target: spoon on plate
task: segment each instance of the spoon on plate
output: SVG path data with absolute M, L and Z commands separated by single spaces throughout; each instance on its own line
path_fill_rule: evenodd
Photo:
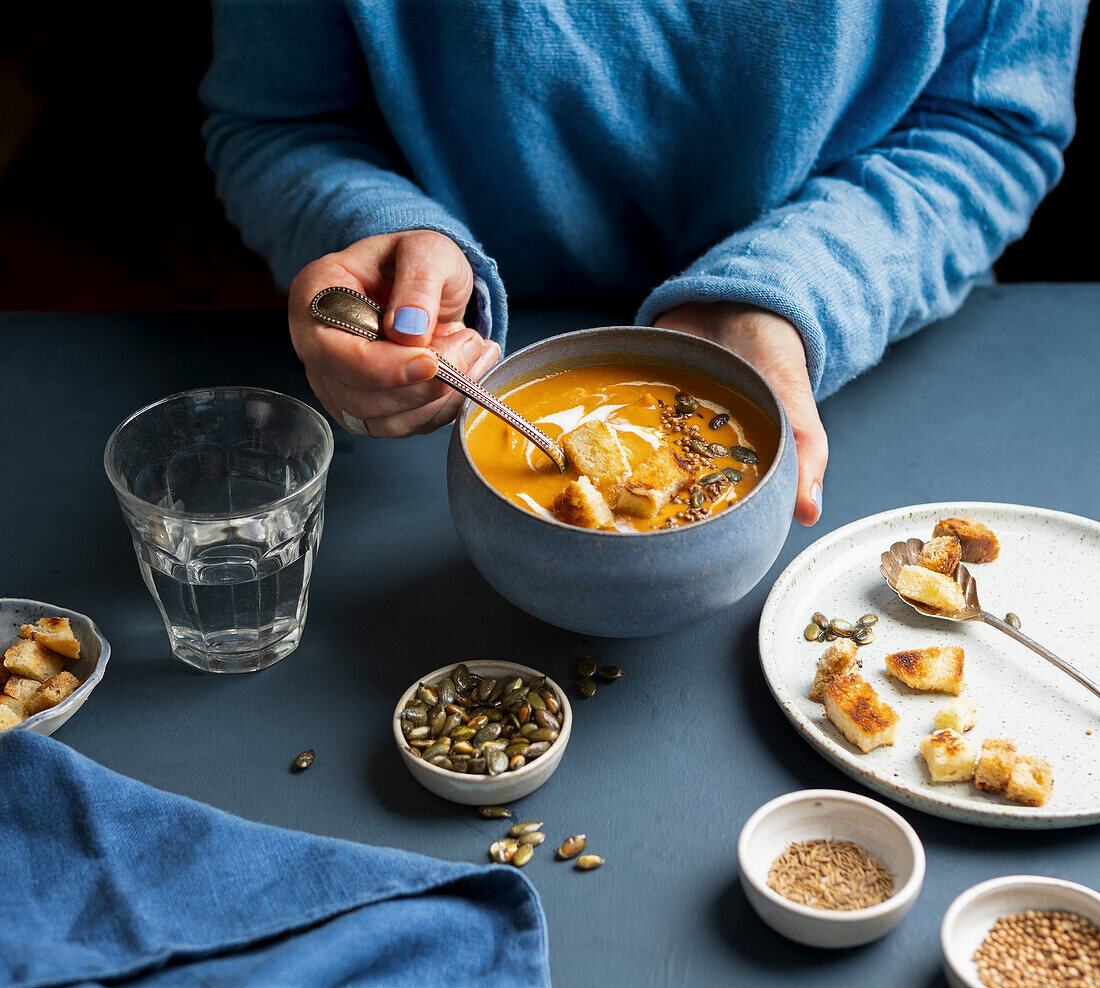
M 368 297 L 348 288 L 334 286 L 322 290 L 310 302 L 310 313 L 317 321 L 371 341 L 384 340 L 381 325 L 384 309 Z M 560 446 L 529 421 L 465 375 L 440 355 L 436 353 L 438 378 L 517 430 L 550 458 L 562 473 L 567 465 L 565 453 Z
M 978 601 L 976 581 L 962 563 L 958 564 L 955 578 L 963 594 L 965 603 L 963 609 L 955 613 L 944 612 L 904 596 L 898 592 L 896 584 L 903 565 L 919 565 L 919 556 L 925 544 L 920 539 L 912 538 L 904 542 L 895 542 L 889 550 L 881 554 L 880 571 L 890 587 L 905 602 L 924 615 L 950 620 L 965 621 L 976 620 L 981 621 L 1003 632 L 1023 644 L 1072 677 L 1096 695 L 1100 697 L 1100 687 L 1076 668 L 1022 633 L 1011 625 L 986 611 L 982 610 Z

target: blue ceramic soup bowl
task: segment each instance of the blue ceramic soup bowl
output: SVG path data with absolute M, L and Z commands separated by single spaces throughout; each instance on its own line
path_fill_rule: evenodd
M 655 635 L 709 616 L 743 598 L 768 571 L 783 545 L 791 523 L 796 494 L 797 460 L 792 430 L 781 404 L 765 380 L 746 362 L 720 346 L 684 333 L 641 327 L 608 327 L 573 332 L 546 339 L 514 353 L 494 368 L 480 383 L 496 394 L 546 374 L 578 366 L 609 363 L 667 366 L 697 373 L 749 397 L 777 426 L 781 435 L 775 460 L 755 488 L 735 505 L 699 523 L 644 533 L 622 533 L 580 529 L 524 510 L 491 487 L 472 463 L 466 442 L 466 427 L 479 408 L 467 400 L 460 413 L 449 444 L 447 493 L 457 534 L 477 569 L 502 596 L 526 612 L 553 625 L 587 635 L 620 638 Z

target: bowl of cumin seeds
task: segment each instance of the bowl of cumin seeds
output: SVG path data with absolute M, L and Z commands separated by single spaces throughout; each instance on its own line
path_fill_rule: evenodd
M 782 935 L 805 945 L 828 948 L 844 948 L 864 944 L 883 936 L 901 922 L 920 892 L 925 872 L 925 853 L 917 834 L 900 815 L 875 800 L 840 790 L 802 790 L 775 798 L 758 809 L 743 826 L 738 844 L 739 877 L 749 902 L 762 920 Z

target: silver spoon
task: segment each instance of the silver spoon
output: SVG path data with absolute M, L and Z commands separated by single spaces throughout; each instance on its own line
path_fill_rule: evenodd
M 324 289 L 313 298 L 310 304 L 310 313 L 317 321 L 371 341 L 384 340 L 381 325 L 384 310 L 369 298 L 351 289 L 337 286 Z M 565 454 L 561 447 L 533 424 L 465 375 L 437 353 L 437 377 L 521 433 L 552 460 L 563 473 L 567 465 Z
M 919 565 L 919 556 L 925 544 L 919 539 L 912 538 L 904 542 L 893 543 L 889 551 L 882 553 L 880 570 L 892 590 L 904 601 L 922 614 L 943 619 L 963 621 L 979 620 L 1005 633 L 1034 651 L 1076 680 L 1099 697 L 1100 687 L 1080 671 L 1006 622 L 981 609 L 978 599 L 976 582 L 964 565 L 959 564 L 955 574 L 955 578 L 963 594 L 965 602 L 964 608 L 956 613 L 946 613 L 906 597 L 897 591 L 897 580 L 903 565 Z

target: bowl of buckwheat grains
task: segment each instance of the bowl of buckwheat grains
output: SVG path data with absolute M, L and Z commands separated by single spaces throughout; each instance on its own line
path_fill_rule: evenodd
M 952 988 L 1092 988 L 1100 984 L 1100 893 L 1086 886 L 1055 878 L 1017 875 L 992 879 L 974 886 L 960 894 L 946 911 L 940 928 L 945 975 Z
M 394 737 L 406 767 L 421 785 L 444 799 L 468 805 L 504 804 L 524 797 L 544 783 L 552 775 L 560 761 L 571 733 L 572 712 L 568 699 L 557 683 L 535 670 L 515 663 L 492 660 L 469 660 L 436 669 L 412 684 L 399 699 L 393 718 Z
M 842 791 L 818 789 L 792 792 L 763 804 L 744 825 L 737 844 L 741 885 L 752 907 L 765 923 L 787 938 L 813 947 L 846 948 L 868 943 L 888 933 L 904 918 L 920 892 L 925 872 L 925 853 L 916 832 L 899 814 L 873 799 Z

